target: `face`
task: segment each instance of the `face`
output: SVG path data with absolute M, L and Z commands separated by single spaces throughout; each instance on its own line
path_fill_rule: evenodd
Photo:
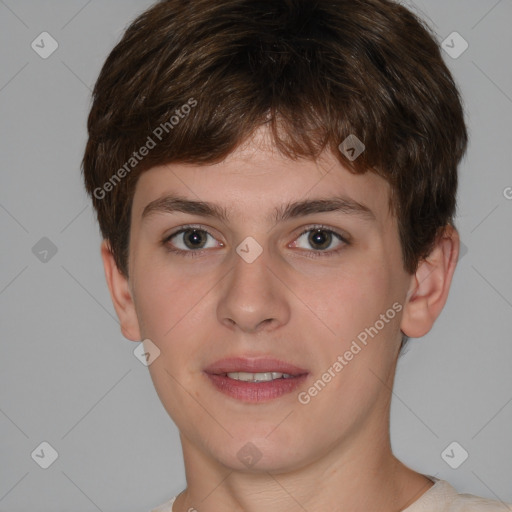
M 129 288 L 134 304 L 139 339 L 149 339 L 161 352 L 149 368 L 157 393 L 188 446 L 232 469 L 283 471 L 298 468 L 333 453 L 347 442 L 363 446 L 387 436 L 387 411 L 391 384 L 401 339 L 400 318 L 411 277 L 404 271 L 396 219 L 389 210 L 389 185 L 376 174 L 353 175 L 328 153 L 317 161 L 292 161 L 277 153 L 260 135 L 218 164 L 197 166 L 174 164 L 152 168 L 140 176 L 133 200 L 129 261 Z M 252 467 L 247 455 L 260 460 Z M 256 383 L 239 379 L 256 378 Z

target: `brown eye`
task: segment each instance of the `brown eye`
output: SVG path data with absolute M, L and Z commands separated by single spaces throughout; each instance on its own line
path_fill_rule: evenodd
M 188 248 L 193 249 L 203 248 L 206 243 L 207 239 L 207 233 L 204 231 L 195 229 L 189 230 L 182 231 L 183 235 L 183 241 Z
M 325 230 L 318 229 L 316 230 L 312 230 L 308 238 L 308 242 L 313 247 L 318 250 L 323 250 L 328 248 L 331 243 L 333 235 L 329 232 Z
M 347 245 L 349 245 L 348 240 L 343 236 L 332 230 L 322 226 L 315 226 L 304 230 L 298 238 L 293 243 L 293 247 L 295 247 L 306 250 L 306 255 L 323 256 L 335 255 Z
M 171 251 L 179 253 L 191 253 L 198 252 L 204 249 L 208 249 L 222 246 L 223 244 L 219 242 L 207 231 L 203 229 L 192 227 L 185 227 L 167 237 L 164 241 L 164 243 Z

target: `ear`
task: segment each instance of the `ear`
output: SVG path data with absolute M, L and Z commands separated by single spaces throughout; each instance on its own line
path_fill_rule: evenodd
M 107 240 L 103 240 L 101 247 L 101 255 L 103 262 L 106 280 L 110 293 L 113 304 L 120 322 L 121 331 L 124 337 L 133 341 L 141 341 L 140 330 L 132 295 L 127 278 L 119 271 L 114 259 L 110 246 Z
M 446 302 L 453 275 L 458 260 L 460 241 L 457 231 L 452 225 L 447 225 L 437 239 L 434 248 L 426 259 L 420 261 L 417 270 L 411 279 L 411 284 L 408 292 L 401 324 L 401 330 L 406 335 L 413 338 L 422 337 L 430 331 L 435 321 L 440 314 Z

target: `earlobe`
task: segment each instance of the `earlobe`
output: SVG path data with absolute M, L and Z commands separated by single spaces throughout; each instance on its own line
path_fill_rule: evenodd
M 435 321 L 440 314 L 446 302 L 458 258 L 460 242 L 457 230 L 449 224 L 439 236 L 433 249 L 427 258 L 420 262 L 415 274 L 411 278 L 411 283 L 405 304 L 401 327 L 402 332 L 410 337 L 417 338 L 425 335 L 430 331 Z
M 124 337 L 133 341 L 141 341 L 140 330 L 132 295 L 127 278 L 119 270 L 116 264 L 107 239 L 102 241 L 101 248 L 101 255 L 103 262 L 106 279 L 112 301 L 120 322 L 121 331 Z

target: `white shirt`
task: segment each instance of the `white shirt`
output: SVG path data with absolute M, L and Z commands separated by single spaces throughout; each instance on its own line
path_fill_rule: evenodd
M 500 501 L 492 500 L 483 498 L 469 494 L 460 494 L 446 481 L 430 476 L 426 477 L 434 481 L 434 485 L 423 494 L 418 500 L 401 512 L 508 512 L 512 512 L 512 504 L 507 504 Z M 172 507 L 176 497 L 151 510 L 151 512 L 173 512 Z

